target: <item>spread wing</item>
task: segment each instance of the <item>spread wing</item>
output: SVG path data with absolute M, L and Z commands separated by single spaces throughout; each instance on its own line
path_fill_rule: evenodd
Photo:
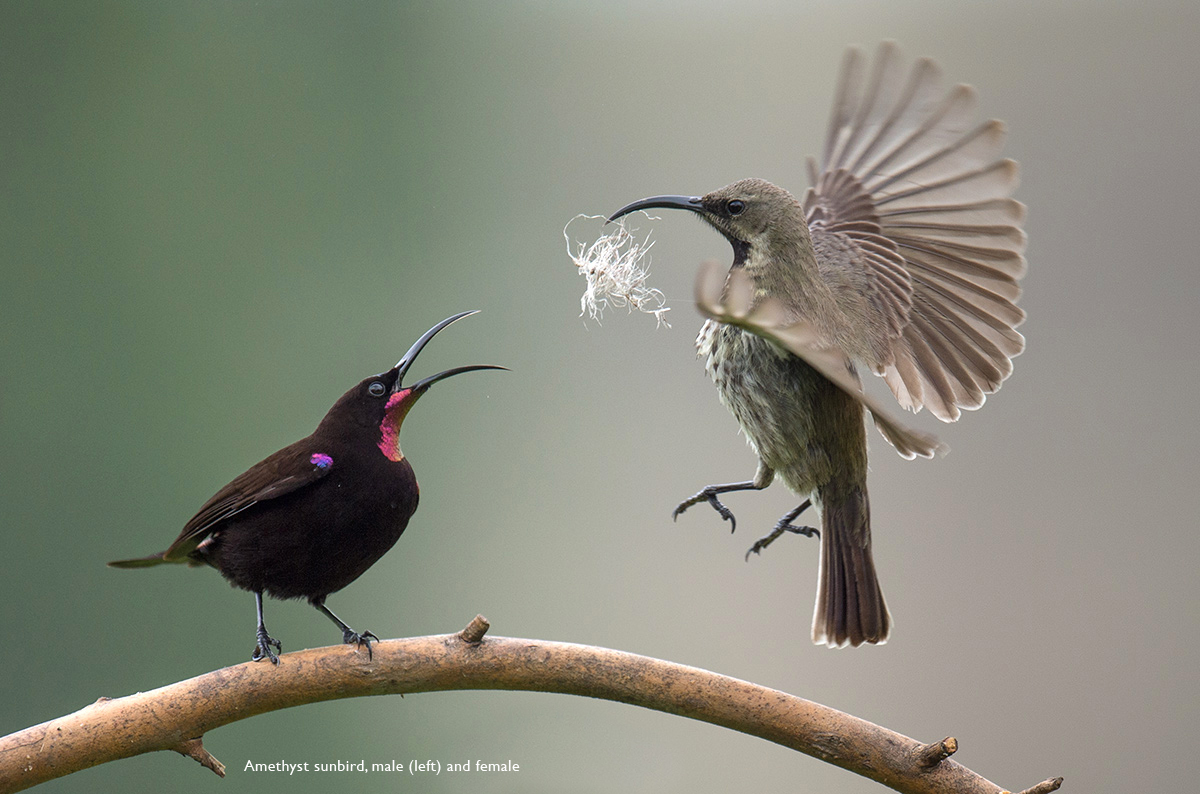
M 942 421 L 957 421 L 961 409 L 976 409 L 1012 372 L 1011 358 L 1023 351 L 1024 339 L 1015 329 L 1026 317 L 1015 304 L 1025 270 L 1024 206 L 1009 197 L 1017 185 L 1017 163 L 999 157 L 1005 134 L 1003 123 L 995 120 L 973 125 L 974 89 L 960 84 L 942 96 L 939 69 L 930 59 L 918 60 L 906 78 L 900 71 L 898 46 L 889 41 L 880 45 L 871 75 L 864 85 L 863 53 L 852 48 L 845 57 L 819 173 L 813 160 L 809 159 L 810 187 L 803 202 L 819 263 L 827 267 L 859 267 L 868 274 L 867 296 L 887 331 L 887 343 L 873 353 L 872 370 L 883 376 L 902 406 L 915 412 L 926 406 Z
M 806 320 L 789 317 L 784 305 L 774 298 L 765 298 L 753 304 L 754 287 L 751 277 L 741 268 L 734 268 L 726 274 L 719 263 L 710 260 L 701 267 L 695 283 L 696 304 L 701 314 L 715 321 L 736 326 L 772 341 L 798 356 L 869 410 L 878 429 L 903 457 L 910 459 L 919 456 L 928 458 L 948 450 L 934 435 L 906 427 L 893 419 L 879 401 L 865 392 L 851 362 L 841 350 L 822 344 L 819 332 Z
M 215 494 L 184 527 L 181 533 L 162 557 L 165 562 L 181 562 L 206 539 L 220 529 L 221 523 L 261 502 L 276 498 L 308 486 L 326 476 L 334 466 L 333 460 L 329 455 L 314 451 L 308 438 L 289 446 L 258 463 L 232 481 Z

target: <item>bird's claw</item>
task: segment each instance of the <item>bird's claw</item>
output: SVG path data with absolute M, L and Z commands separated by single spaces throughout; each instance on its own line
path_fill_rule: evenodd
M 731 532 L 736 531 L 736 519 L 732 513 L 717 497 L 717 491 L 706 488 L 678 505 L 672 513 L 673 520 L 677 520 L 678 516 L 692 506 L 701 502 L 708 502 L 723 519 L 731 522 Z
M 716 495 L 710 495 L 707 500 L 720 516 L 731 523 L 731 534 L 736 530 L 736 519 L 730 510 L 720 502 Z
M 676 506 L 672 513 L 672 517 L 673 521 L 677 521 L 679 515 L 683 513 L 692 506 L 702 500 L 695 497 L 692 497 Z
M 276 652 L 282 652 L 281 642 L 273 638 L 268 635 L 265 630 L 259 630 L 257 637 L 257 642 L 255 650 L 252 656 L 252 661 L 256 662 L 266 658 L 270 660 L 272 664 L 279 665 L 279 659 Z
M 795 526 L 790 524 L 782 528 L 786 531 L 812 538 L 813 537 L 820 538 L 820 530 L 814 527 L 806 526 Z
M 759 554 L 776 539 L 785 532 L 803 535 L 807 537 L 820 537 L 820 531 L 814 527 L 804 526 L 796 526 L 789 523 L 779 522 L 768 535 L 758 539 L 746 553 L 744 560 L 748 561 L 751 553 Z
M 751 554 L 761 554 L 762 549 L 766 548 L 778 535 L 775 533 L 771 533 L 771 534 L 762 538 L 758 539 L 746 553 L 744 559 L 747 563 Z
M 367 631 L 360 634 L 348 629 L 343 634 L 343 640 L 345 644 L 360 647 L 365 646 L 368 651 L 368 655 L 369 659 L 373 659 L 373 654 L 371 644 L 372 639 L 378 642 L 379 638 L 371 632 Z

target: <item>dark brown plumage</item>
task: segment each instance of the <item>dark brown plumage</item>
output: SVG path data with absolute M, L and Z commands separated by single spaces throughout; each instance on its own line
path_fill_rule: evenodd
M 339 398 L 312 434 L 272 454 L 223 487 L 199 510 L 165 552 L 137 559 L 108 563 L 119 568 L 145 567 L 165 563 L 207 564 L 217 569 L 232 585 L 255 593 L 258 616 L 257 641 L 253 659 L 269 658 L 276 664 L 281 644 L 267 633 L 262 616 L 262 593 L 281 599 L 304 598 L 342 629 L 344 643 L 370 647 L 372 632 L 356 633 L 325 606 L 326 597 L 352 583 L 396 543 L 417 507 L 419 490 L 412 467 L 399 448 L 399 429 L 409 410 L 435 382 L 465 372 L 502 367 L 470 366 L 447 370 L 406 387 L 402 379 L 426 343 L 450 323 L 476 312 L 464 312 L 444 320 L 425 333 L 391 370 L 362 381 Z
M 735 259 L 726 280 L 707 268 L 697 283 L 697 305 L 708 318 L 696 343 L 722 399 L 737 418 L 760 459 L 753 480 L 709 486 L 676 507 L 675 515 L 705 500 L 727 521 L 734 517 L 718 498 L 723 492 L 767 488 L 777 473 L 804 502 L 750 549 L 759 552 L 784 532 L 814 535 L 816 529 L 791 524 L 811 504 L 821 508 L 822 555 L 812 633 L 814 642 L 834 647 L 885 642 L 892 626 L 871 555 L 864 407 L 872 413 L 877 427 L 905 458 L 930 457 L 941 447 L 932 436 L 903 427 L 861 389 L 856 364 L 883 376 L 902 406 L 916 412 L 926 405 L 941 421 L 956 421 L 962 409 L 977 409 L 1012 371 L 1011 358 L 1021 352 L 1025 341 L 1015 329 L 1025 316 L 1014 304 L 1024 270 L 1023 206 L 1009 197 L 1016 186 L 1016 163 L 998 158 L 1005 132 L 1000 122 L 971 123 L 974 90 L 960 85 L 941 98 L 937 65 L 920 59 L 905 80 L 894 43 L 881 44 L 870 79 L 863 83 L 863 57 L 851 49 L 844 64 L 820 173 L 810 159 L 811 188 L 801 202 L 784 189 L 760 179 L 744 179 L 703 196 L 656 196 L 624 206 L 610 221 L 638 209 L 679 207 L 696 213 L 731 242 Z

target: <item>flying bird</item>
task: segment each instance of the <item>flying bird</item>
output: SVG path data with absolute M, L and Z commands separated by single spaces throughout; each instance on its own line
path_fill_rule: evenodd
M 698 350 L 724 404 L 731 410 L 759 457 L 752 480 L 708 486 L 676 507 L 674 517 L 705 501 L 736 528 L 734 516 L 718 497 L 732 491 L 765 489 L 777 475 L 804 501 L 747 551 L 758 553 L 785 532 L 822 537 L 812 641 L 834 647 L 886 642 L 892 625 L 872 557 L 864 408 L 885 437 L 905 458 L 931 457 L 943 448 L 933 436 L 906 428 L 861 390 L 860 369 L 882 376 L 901 406 L 916 413 L 924 407 L 943 422 L 957 421 L 962 410 L 978 409 L 1012 372 L 1012 359 L 1024 349 L 1018 280 L 1025 274 L 1024 206 L 1010 197 L 1017 185 L 1017 163 L 1000 157 L 1006 130 L 1000 121 L 973 122 L 976 91 L 963 84 L 942 92 L 937 64 L 923 57 L 905 75 L 895 43 L 881 44 L 868 77 L 862 52 L 851 48 L 845 56 L 821 161 L 807 160 L 811 186 L 801 199 L 763 179 L 744 179 L 701 196 L 661 195 L 634 202 L 613 213 L 610 222 L 638 209 L 671 208 L 694 212 L 732 244 L 733 262 L 725 278 L 706 267 L 697 281 L 697 305 L 708 318 L 697 339 Z M 820 529 L 792 523 L 812 505 L 821 511 Z

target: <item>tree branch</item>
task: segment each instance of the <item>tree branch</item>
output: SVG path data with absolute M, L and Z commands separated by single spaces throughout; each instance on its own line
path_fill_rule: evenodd
M 836 710 L 777 691 L 695 668 L 605 648 L 535 640 L 484 636 L 490 625 L 480 615 L 459 634 L 379 641 L 371 658 L 366 652 L 342 645 L 281 655 L 279 665 L 248 662 L 147 692 L 116 699 L 103 698 L 79 711 L 0 739 L 0 792 L 13 792 L 95 765 L 156 750 L 172 750 L 191 757 L 223 777 L 225 768 L 201 744 L 202 735 L 219 726 L 277 709 L 347 697 L 472 689 L 558 692 L 612 700 L 705 721 L 772 741 L 844 768 L 907 794 L 1003 794 L 1007 792 L 947 757 L 958 747 L 953 738 L 927 745 Z M 1032 794 L 1046 794 L 1060 787 L 1060 777 L 1027 789 Z

